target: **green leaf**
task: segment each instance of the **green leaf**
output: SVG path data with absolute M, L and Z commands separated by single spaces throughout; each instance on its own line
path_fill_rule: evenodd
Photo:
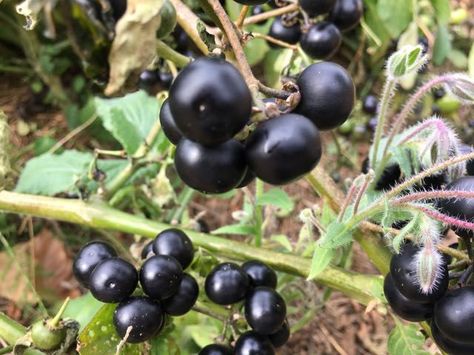
M 468 63 L 468 59 L 465 53 L 462 51 L 456 49 L 452 49 L 448 54 L 447 58 L 451 61 L 456 68 L 464 70 L 467 69 Z
M 199 324 L 201 325 L 192 325 L 187 327 L 187 329 L 190 333 L 193 340 L 200 348 L 204 347 L 209 344 L 213 343 L 215 338 L 219 337 L 219 328 L 213 325 Z
M 379 16 L 385 25 L 389 32 L 392 38 L 398 37 L 408 26 L 412 19 L 412 4 L 411 0 L 379 0 L 377 4 L 377 9 Z
M 451 50 L 451 41 L 448 29 L 446 25 L 439 25 L 433 50 L 433 63 L 438 66 L 442 64 Z
M 52 196 L 62 192 L 74 191 L 75 183 L 82 177 L 83 177 L 92 158 L 91 153 L 85 153 L 74 150 L 69 150 L 59 155 L 48 154 L 44 154 L 28 161 L 20 176 L 19 180 L 14 191 L 26 193 Z
M 391 332 L 389 336 L 387 345 L 388 347 L 388 353 L 391 355 L 416 355 L 429 354 L 423 348 L 425 341 L 423 334 L 419 330 L 419 326 L 415 324 L 404 324 L 397 320 L 396 321 L 396 326 Z
M 400 37 L 398 43 L 398 48 L 400 49 L 408 45 L 412 46 L 416 46 L 418 42 L 418 27 L 415 22 L 411 22 L 407 29 Z M 413 71 L 413 72 L 406 76 L 400 81 L 400 85 L 401 85 L 403 89 L 408 90 L 412 89 L 415 84 L 417 75 L 417 71 Z
M 449 22 L 451 13 L 450 7 L 449 0 L 430 0 L 434 9 L 435 9 L 437 19 L 438 23 L 442 24 L 446 24 Z
M 324 203 L 322 207 L 321 217 L 320 218 L 320 222 L 322 226 L 326 227 L 330 224 L 337 218 L 337 214 L 332 210 L 329 204 L 330 203 Z
M 254 234 L 255 230 L 255 227 L 250 225 L 236 224 L 232 224 L 234 225 L 229 225 L 221 227 L 211 232 L 211 234 L 229 234 L 246 235 L 250 235 Z
M 170 355 L 178 355 L 181 353 L 179 348 L 175 340 L 170 336 L 159 336 L 161 337 L 153 338 L 150 342 L 151 344 L 150 355 L 161 355 L 165 354 Z
M 121 339 L 118 336 L 112 323 L 113 315 L 116 305 L 112 304 L 107 304 L 102 306 L 93 318 L 82 331 L 79 336 L 80 348 L 81 355 L 91 355 L 115 353 L 115 350 Z M 122 350 L 122 354 L 133 355 L 138 355 L 142 353 L 139 345 L 125 344 Z
M 290 198 L 288 194 L 281 189 L 277 188 L 272 188 L 262 194 L 256 202 L 256 204 L 260 206 L 271 205 L 275 207 L 280 210 L 278 212 L 280 216 L 284 216 L 289 214 L 293 210 L 294 206 L 294 201 Z
M 152 127 L 158 118 L 160 106 L 157 99 L 148 95 L 143 91 L 139 91 L 120 98 L 105 99 L 97 98 L 95 100 L 97 112 L 102 119 L 104 126 L 122 145 L 128 154 L 133 155 L 139 146 L 144 141 Z
M 309 280 L 313 279 L 326 269 L 326 268 L 330 263 L 333 259 L 335 255 L 335 250 L 326 247 L 322 247 L 319 243 L 317 243 L 314 250 L 311 263 L 311 268 L 309 274 L 307 278 Z
M 329 225 L 319 241 L 320 245 L 324 247 L 333 249 L 347 244 L 352 241 L 352 235 L 351 231 L 347 226 L 342 223 L 338 221 L 335 221 Z
M 70 301 L 63 315 L 63 318 L 71 318 L 77 321 L 80 325 L 80 330 L 83 330 L 87 324 L 88 324 L 103 305 L 104 304 L 94 298 L 90 292 L 80 297 L 74 299 Z
M 414 46 L 410 45 L 406 45 L 393 54 L 392 54 L 387 62 L 387 71 L 390 77 L 398 79 L 402 79 L 407 76 L 417 72 L 419 68 L 423 66 L 426 63 L 427 57 L 423 54 L 421 45 Z
M 264 71 L 265 77 L 269 86 L 273 86 L 277 85 L 280 81 L 281 76 L 283 69 L 287 66 L 293 55 L 293 51 L 290 49 L 281 49 L 277 50 L 270 50 L 265 58 L 264 65 Z
M 293 250 L 292 244 L 287 236 L 283 234 L 279 234 L 277 235 L 272 235 L 270 238 L 270 240 L 277 242 L 279 244 L 284 247 L 287 251 L 292 252 Z
M 375 43 L 379 46 L 381 46 L 385 43 L 389 42 L 390 38 L 390 34 L 385 24 L 380 17 L 377 11 L 377 0 L 365 0 L 365 4 L 367 9 L 364 14 L 364 18 L 367 25 L 371 31 L 376 37 L 375 40 L 372 36 L 368 37 L 379 43 Z

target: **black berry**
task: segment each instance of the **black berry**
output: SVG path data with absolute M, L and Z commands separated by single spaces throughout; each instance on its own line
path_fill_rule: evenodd
M 429 319 L 433 315 L 433 303 L 420 303 L 414 302 L 402 295 L 395 285 L 390 273 L 386 275 L 384 282 L 384 293 L 386 298 L 394 313 L 396 313 L 399 317 L 408 321 L 415 322 L 423 321 Z
M 162 301 L 162 306 L 164 311 L 168 314 L 172 316 L 180 316 L 185 314 L 190 311 L 196 302 L 199 294 L 199 287 L 195 279 L 191 276 L 187 274 L 184 274 L 177 291 L 173 296 Z
M 308 66 L 300 75 L 297 82 L 301 95 L 301 100 L 295 111 L 300 114 L 307 117 L 321 130 L 327 130 L 335 128 L 343 124 L 349 116 L 353 108 L 355 100 L 355 88 L 349 73 L 342 67 L 337 64 L 329 62 L 321 62 Z
M 300 7 L 311 17 L 315 17 L 316 16 L 325 14 L 331 11 L 335 4 L 336 0 L 299 0 Z
M 244 5 L 260 5 L 264 4 L 269 0 L 234 0 L 237 2 Z
M 153 250 L 153 241 L 150 241 L 144 246 L 141 253 L 141 257 L 142 259 L 146 259 L 150 256 L 154 255 Z
M 269 36 L 284 42 L 291 44 L 295 44 L 299 41 L 301 36 L 301 32 L 300 27 L 298 23 L 288 26 L 286 25 L 284 21 L 281 17 L 276 17 L 271 26 L 268 34 Z M 279 46 L 273 43 L 269 42 L 269 46 L 275 48 L 279 48 Z
M 277 276 L 275 271 L 265 264 L 255 260 L 245 262 L 242 266 L 242 269 L 246 272 L 250 279 L 251 285 L 255 287 L 262 286 L 269 287 L 275 289 L 277 285 Z
M 203 193 L 224 193 L 238 186 L 243 179 L 247 169 L 244 146 L 236 140 L 230 140 L 214 147 L 207 147 L 191 141 L 187 139 L 182 139 L 178 144 L 175 155 L 175 166 L 179 176 L 187 185 Z
M 242 76 L 234 66 L 224 60 L 215 58 L 198 58 L 183 69 L 171 85 L 169 97 L 171 112 L 179 129 L 187 138 L 205 145 L 215 145 L 226 141 L 231 138 L 243 128 L 250 118 L 252 103 L 252 96 Z
M 128 262 L 115 256 L 114 258 L 107 259 L 98 264 L 92 273 L 90 279 L 90 290 L 93 296 L 100 301 L 107 303 L 118 303 L 130 296 L 134 291 L 138 282 L 138 277 L 137 272 L 134 266 Z
M 468 154 L 473 152 L 474 150 L 472 146 L 464 144 L 462 144 L 457 148 L 459 149 L 459 153 L 462 155 Z M 466 172 L 468 176 L 474 176 L 474 159 L 472 159 L 466 162 Z
M 237 341 L 235 345 L 234 352 L 235 355 L 275 355 L 275 350 L 272 344 L 269 339 L 265 336 L 253 331 L 249 331 L 241 335 Z
M 324 21 L 311 26 L 301 37 L 300 44 L 304 52 L 314 59 L 327 59 L 331 57 L 336 53 L 340 46 L 342 39 L 340 31 L 333 23 Z
M 228 262 L 217 265 L 208 275 L 205 281 L 205 292 L 209 299 L 215 303 L 222 305 L 230 305 L 243 300 L 249 289 L 250 281 L 248 275 L 236 264 Z
M 221 344 L 211 344 L 206 346 L 202 349 L 201 350 L 198 355 L 232 355 L 234 354 L 233 349 L 229 347 Z
M 261 123 L 251 135 L 248 139 L 246 144 L 247 160 L 250 168 L 260 179 L 271 184 L 280 185 L 288 183 L 299 178 L 308 173 L 316 166 L 320 159 L 321 155 L 321 144 L 319 131 L 307 118 L 296 114 L 283 114 L 283 115 Z
M 290 337 L 290 328 L 287 320 L 286 319 L 281 328 L 275 332 L 269 335 L 268 336 L 269 339 L 273 346 L 276 348 L 280 347 L 287 343 Z
M 76 278 L 82 286 L 89 288 L 90 282 L 90 276 L 95 267 L 102 261 L 113 257 L 117 255 L 114 249 L 108 244 L 103 242 L 98 241 L 94 241 L 84 245 L 76 256 L 73 263 L 73 272 Z
M 182 267 L 178 261 L 171 256 L 165 255 L 155 255 L 146 260 L 140 270 L 140 280 L 144 293 L 150 297 L 157 300 L 162 300 L 170 297 L 176 294 L 179 288 L 183 275 Z
M 368 95 L 364 98 L 362 108 L 364 112 L 370 115 L 374 115 L 377 113 L 378 105 L 378 99 L 373 95 Z
M 272 334 L 279 330 L 282 326 L 286 317 L 286 305 L 284 299 L 273 289 L 266 287 L 257 287 L 251 291 L 245 300 L 245 317 L 249 325 L 258 333 L 267 335 Z
M 403 295 L 412 301 L 423 303 L 434 302 L 443 296 L 447 289 L 449 282 L 448 269 L 446 264 L 443 264 L 440 268 L 440 277 L 431 293 L 426 294 L 421 291 L 420 286 L 417 281 L 416 260 L 416 255 L 420 250 L 420 248 L 411 243 L 406 243 L 400 253 L 393 256 L 390 265 L 390 271 L 395 285 L 400 292 Z
M 172 228 L 163 231 L 159 233 L 153 243 L 153 250 L 156 255 L 169 255 L 175 258 L 181 265 L 183 269 L 186 269 L 191 263 L 194 257 L 194 251 L 192 242 L 188 236 L 181 230 Z
M 458 355 L 472 355 L 474 352 L 474 345 L 456 342 L 447 337 L 443 334 L 441 332 L 436 325 L 432 320 L 430 325 L 432 336 L 436 344 L 440 349 L 449 354 Z
M 127 330 L 131 325 L 132 329 L 127 337 L 127 342 L 132 343 L 137 343 L 145 341 L 158 334 L 162 328 L 164 323 L 164 314 L 159 303 L 154 301 L 147 297 L 131 297 L 118 305 L 114 313 L 113 320 L 114 325 L 119 337 L 124 338 L 127 332 Z
M 175 146 L 179 141 L 182 137 L 182 133 L 177 126 L 175 121 L 171 113 L 169 102 L 168 99 L 163 102 L 159 115 L 161 126 L 165 135 Z
M 343 31 L 347 31 L 352 29 L 358 25 L 363 14 L 363 5 L 362 0 L 336 0 L 336 3 L 330 14 L 330 20 L 338 27 Z

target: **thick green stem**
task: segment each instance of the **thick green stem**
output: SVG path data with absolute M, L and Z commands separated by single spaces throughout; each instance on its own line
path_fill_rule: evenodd
M 26 328 L 20 324 L 14 321 L 4 314 L 5 313 L 0 312 L 0 338 L 6 341 L 8 344 L 13 345 L 22 337 L 26 334 Z
M 191 60 L 191 58 L 181 54 L 170 47 L 162 41 L 161 40 L 157 40 L 156 49 L 157 47 L 157 54 L 161 57 L 172 62 L 178 67 L 183 67 L 187 65 Z
M 0 211 L 31 215 L 44 218 L 48 218 L 87 226 L 91 228 L 113 230 L 152 238 L 159 232 L 170 227 L 170 225 L 152 221 L 110 208 L 102 202 L 88 203 L 82 201 L 31 195 L 2 191 L 0 195 Z M 268 264 L 277 270 L 306 278 L 310 272 L 311 260 L 295 255 L 285 254 L 251 246 L 248 244 L 193 231 L 185 230 L 195 245 L 216 253 L 220 256 L 240 260 L 255 259 Z M 358 274 L 333 267 L 329 267 L 316 278 L 317 282 L 334 289 L 342 292 L 360 302 L 366 304 L 375 298 L 383 301 L 382 282 L 382 277 Z

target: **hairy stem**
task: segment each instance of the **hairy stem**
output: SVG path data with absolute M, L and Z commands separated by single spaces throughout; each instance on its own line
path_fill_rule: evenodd
M 43 218 L 49 218 L 70 223 L 88 226 L 92 228 L 111 230 L 140 235 L 151 238 L 155 237 L 158 232 L 170 228 L 170 225 L 149 220 L 110 208 L 102 202 L 88 203 L 82 201 L 31 195 L 2 191 L 0 195 L 0 211 L 31 215 Z M 240 260 L 254 259 L 266 263 L 277 270 L 306 278 L 310 272 L 311 260 L 299 256 L 281 253 L 254 247 L 248 244 L 193 231 L 185 230 L 196 246 L 201 247 L 220 256 Z M 364 275 L 351 272 L 335 267 L 328 267 L 325 271 L 316 277 L 317 282 L 340 291 L 360 302 L 366 304 L 375 298 L 384 300 L 381 291 L 381 277 Z
M 436 199 L 464 198 L 466 199 L 470 198 L 474 198 L 474 192 L 470 191 L 442 190 L 434 190 L 432 191 L 428 191 L 411 193 L 407 195 L 395 199 L 391 202 L 396 205 L 400 204 L 404 204 L 410 202 L 425 200 Z

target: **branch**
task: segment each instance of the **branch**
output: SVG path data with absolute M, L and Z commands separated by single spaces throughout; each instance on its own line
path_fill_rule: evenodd
M 0 210 L 13 213 L 24 214 L 87 226 L 93 228 L 111 230 L 153 238 L 161 231 L 170 227 L 170 225 L 149 220 L 110 208 L 106 204 L 98 202 L 88 203 L 78 200 L 65 199 L 31 195 L 2 191 L 0 195 Z M 295 255 L 281 253 L 252 246 L 245 242 L 241 242 L 189 230 L 185 230 L 196 247 L 201 247 L 222 257 L 240 260 L 256 259 L 263 262 L 280 271 L 306 278 L 310 272 L 311 260 Z M 363 304 L 367 304 L 374 299 L 383 299 L 381 292 L 381 277 L 360 274 L 348 271 L 335 267 L 329 267 L 317 277 L 316 281 L 326 286 L 342 292 Z
M 244 26 L 252 24 L 256 24 L 263 21 L 267 20 L 267 19 L 283 15 L 284 14 L 293 12 L 298 11 L 299 7 L 300 6 L 296 3 L 283 7 L 268 11 L 258 15 L 248 17 L 243 21 Z

